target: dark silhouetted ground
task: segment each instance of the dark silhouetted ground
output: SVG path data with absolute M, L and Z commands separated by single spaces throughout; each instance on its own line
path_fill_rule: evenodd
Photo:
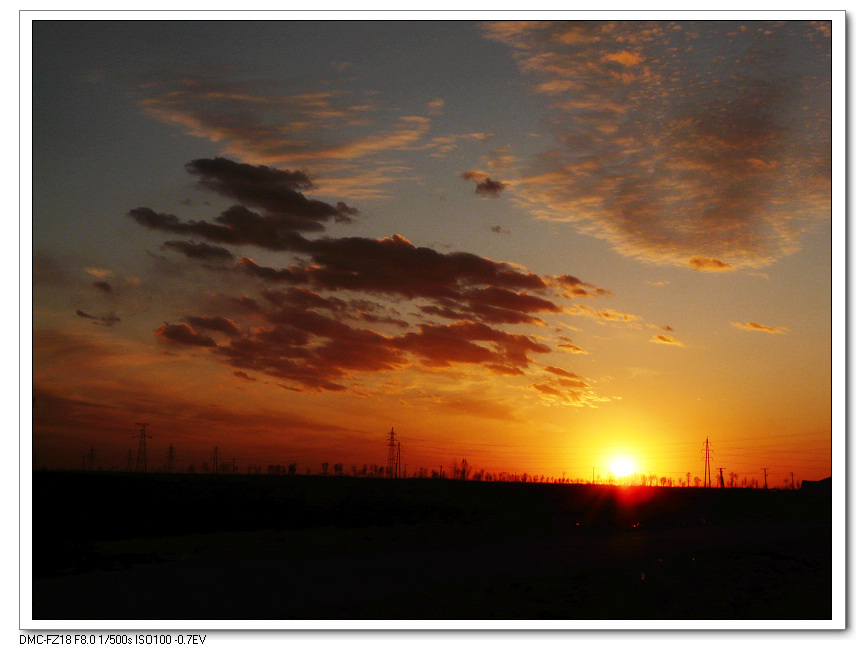
M 831 619 L 831 513 L 829 497 L 792 491 L 678 488 L 617 488 L 612 486 L 369 479 L 344 477 L 274 476 L 148 475 L 35 471 L 33 478 L 33 619 L 215 620 L 238 619 L 522 620 L 527 619 L 614 620 Z

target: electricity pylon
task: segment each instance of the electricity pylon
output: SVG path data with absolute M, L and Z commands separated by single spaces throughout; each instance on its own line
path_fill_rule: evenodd
M 711 483 L 710 462 L 710 458 L 711 452 L 709 448 L 709 442 L 708 437 L 705 442 L 704 457 L 704 488 L 710 487 Z
M 146 435 L 145 430 L 147 423 L 136 423 L 136 426 L 140 427 L 139 434 L 132 438 L 138 437 L 140 439 L 139 448 L 136 465 L 136 471 L 143 471 L 145 474 L 147 470 L 146 465 L 146 444 L 145 442 L 146 438 L 153 438 L 149 435 Z
M 395 439 L 395 433 L 393 427 L 388 435 L 388 441 L 387 445 L 388 449 L 388 455 L 386 471 L 386 476 L 393 478 L 397 478 L 397 443 Z

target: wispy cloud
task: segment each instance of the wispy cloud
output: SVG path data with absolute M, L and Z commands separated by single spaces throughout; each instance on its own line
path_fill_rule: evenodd
M 327 89 L 316 92 L 278 94 L 273 86 L 245 81 L 218 80 L 205 75 L 175 77 L 164 75 L 141 87 L 140 105 L 145 115 L 180 128 L 188 134 L 219 143 L 224 154 L 255 164 L 274 166 L 302 166 L 315 162 L 323 175 L 316 180 L 325 191 L 332 191 L 331 183 L 364 190 L 376 196 L 375 184 L 385 185 L 401 177 L 392 163 L 382 159 L 382 155 L 421 146 L 430 130 L 430 116 L 440 112 L 444 102 L 434 99 L 429 102 L 427 115 L 407 114 L 387 117 L 365 96 L 358 96 L 344 90 Z
M 684 344 L 680 341 L 671 336 L 665 335 L 654 335 L 650 340 L 651 342 L 660 344 L 677 346 L 680 347 L 684 347 Z
M 788 332 L 789 328 L 781 326 L 775 327 L 761 324 L 753 321 L 750 321 L 746 323 L 735 322 L 731 323 L 734 327 L 748 331 L 755 331 L 773 334 L 784 334 Z

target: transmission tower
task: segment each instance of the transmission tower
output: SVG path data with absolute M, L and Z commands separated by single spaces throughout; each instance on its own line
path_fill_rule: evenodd
M 767 473 L 768 468 L 762 468 L 764 473 L 764 489 L 768 489 L 767 478 L 768 474 Z
M 167 456 L 168 454 L 168 459 L 167 470 L 170 474 L 173 470 L 174 452 L 173 447 L 173 443 L 169 445 Z
M 707 488 L 711 486 L 711 478 L 710 467 L 711 451 L 709 447 L 709 442 L 708 437 L 705 442 L 704 455 L 704 488 Z
M 136 471 L 143 471 L 145 474 L 147 470 L 146 463 L 146 438 L 152 438 L 152 436 L 146 435 L 145 430 L 147 423 L 135 423 L 139 428 L 139 434 L 132 438 L 138 437 L 140 441 L 136 465 Z
M 719 470 L 719 477 L 720 487 L 723 488 L 725 487 L 723 473 L 723 469 L 725 468 L 718 468 Z
M 389 431 L 387 444 L 388 450 L 388 456 L 386 470 L 386 476 L 392 478 L 397 478 L 397 468 L 398 458 L 397 454 L 398 444 L 395 438 L 396 435 L 392 426 L 390 433 Z

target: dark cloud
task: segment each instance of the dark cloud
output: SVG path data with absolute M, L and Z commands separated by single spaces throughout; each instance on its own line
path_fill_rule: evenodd
M 507 333 L 478 322 L 464 321 L 446 325 L 422 325 L 418 331 L 406 334 L 396 342 L 399 347 L 419 357 L 428 365 L 445 366 L 455 363 L 490 363 L 500 366 L 519 368 L 527 368 L 530 362 L 530 355 L 551 352 L 550 348 L 526 336 Z M 491 348 L 474 342 L 489 343 Z
M 219 316 L 214 317 L 198 316 L 189 316 L 184 319 L 186 323 L 200 329 L 204 329 L 221 332 L 231 336 L 235 336 L 239 334 L 239 330 L 233 321 L 227 318 Z
M 252 377 L 251 377 L 245 372 L 241 370 L 235 370 L 234 372 L 233 370 L 233 375 L 239 378 L 249 381 L 256 381 L 256 379 Z
M 204 243 L 198 243 L 183 241 L 166 241 L 163 246 L 177 251 L 192 259 L 215 262 L 232 262 L 234 258 L 233 254 L 225 248 L 214 246 Z
M 81 310 L 76 310 L 76 316 L 93 321 L 95 324 L 99 323 L 110 327 L 122 321 L 121 319 L 113 313 L 111 313 L 99 316 L 95 316 L 87 313 Z
M 158 213 L 147 207 L 136 208 L 127 213 L 139 224 L 150 229 L 176 234 L 200 237 L 220 244 L 241 245 L 255 245 L 270 250 L 278 251 L 291 250 L 297 237 L 298 225 L 304 225 L 291 218 L 284 218 L 257 214 L 242 206 L 237 205 L 225 211 L 215 219 L 217 223 L 190 220 L 183 223 L 176 215 Z
M 242 369 L 253 370 L 291 381 L 307 389 L 337 391 L 347 389 L 342 381 L 354 372 L 378 372 L 392 370 L 406 363 L 404 355 L 392 347 L 388 338 L 369 330 L 355 329 L 334 319 L 306 310 L 282 310 L 271 319 L 279 322 L 270 328 L 257 330 L 249 335 L 235 338 L 217 351 L 232 365 Z
M 165 324 L 156 331 L 158 338 L 175 343 L 210 348 L 225 361 L 239 370 L 261 372 L 295 384 L 303 390 L 326 391 L 346 390 L 356 373 L 392 371 L 416 363 L 432 368 L 445 368 L 461 364 L 483 366 L 493 373 L 518 376 L 533 363 L 533 356 L 550 352 L 550 348 L 526 335 L 508 333 L 479 322 L 463 321 L 446 325 L 421 324 L 418 329 L 389 336 L 344 322 L 343 311 L 353 312 L 353 306 L 346 300 L 343 306 L 304 290 L 290 290 L 282 292 L 270 292 L 267 309 L 258 304 L 259 314 L 269 325 L 252 328 L 244 333 L 227 319 L 212 317 L 187 317 L 184 323 L 173 325 Z M 211 338 L 201 333 L 205 329 L 217 330 L 229 336 L 230 341 L 219 345 Z M 409 323 L 392 318 L 391 324 L 406 329 Z M 371 321 L 379 322 L 386 319 L 376 316 Z M 330 315 L 313 310 L 326 310 Z
M 502 182 L 493 180 L 488 177 L 478 184 L 475 189 L 476 194 L 486 197 L 498 197 L 505 189 L 506 185 Z
M 297 268 L 286 268 L 281 270 L 260 266 L 251 259 L 247 257 L 243 257 L 238 263 L 238 268 L 262 279 L 273 282 L 302 283 L 310 282 L 309 276 L 303 269 Z
M 493 261 L 470 253 L 458 252 L 443 254 L 429 248 L 416 246 L 400 235 L 382 239 L 352 238 L 307 240 L 298 236 L 293 241 L 293 251 L 310 255 L 313 264 L 305 267 L 294 266 L 279 270 L 260 266 L 248 258 L 241 259 L 240 265 L 248 271 L 265 279 L 288 282 L 303 282 L 326 290 L 347 290 L 383 294 L 393 294 L 412 299 L 419 298 L 470 300 L 471 296 L 464 288 L 474 286 L 541 292 L 547 289 L 547 283 L 539 276 L 506 263 Z
M 476 171 L 466 171 L 461 174 L 462 179 L 476 182 L 475 193 L 481 196 L 493 198 L 498 197 L 505 188 L 506 184 L 502 182 L 494 180 L 482 172 Z
M 165 244 L 192 258 L 228 259 L 221 244 L 248 244 L 293 254 L 292 265 L 275 269 L 243 256 L 235 268 L 258 281 L 258 296 L 226 297 L 209 301 L 211 315 L 189 315 L 179 324 L 164 324 L 155 333 L 163 341 L 206 348 L 240 372 L 253 371 L 276 377 L 294 391 L 353 391 L 358 373 L 387 372 L 416 365 L 439 369 L 462 365 L 479 367 L 494 375 L 521 377 L 533 366 L 535 357 L 553 349 L 527 335 L 503 331 L 501 325 L 544 325 L 538 315 L 564 312 L 553 298 L 602 296 L 610 293 L 569 275 L 543 277 L 515 265 L 460 251 L 445 253 L 416 245 L 398 234 L 380 239 L 356 237 L 308 239 L 287 218 L 280 201 L 291 201 L 296 187 L 308 187 L 308 176 L 218 160 L 192 162 L 187 168 L 203 177 L 199 186 L 265 211 L 262 215 L 241 204 L 231 207 L 213 221 L 187 221 L 143 207 L 131 211 L 130 216 L 143 227 L 200 238 L 212 243 L 169 242 Z M 559 374 L 558 381 L 572 382 L 566 388 L 583 388 L 576 375 Z M 404 315 L 452 321 L 411 323 Z M 218 332 L 228 338 L 218 343 L 205 332 Z
M 109 283 L 105 281 L 92 281 L 92 286 L 106 293 L 112 293 L 113 289 Z
M 200 177 L 199 186 L 225 197 L 239 201 L 242 205 L 261 209 L 279 223 L 298 231 L 319 231 L 324 229 L 322 222 L 329 220 L 345 222 L 351 221 L 350 215 L 357 214 L 357 210 L 341 202 L 334 206 L 322 201 L 307 199 L 298 189 L 312 189 L 313 184 L 306 174 L 300 171 L 289 172 L 262 165 L 256 166 L 236 162 L 223 158 L 193 160 L 186 165 L 187 172 Z
M 197 236 L 216 243 L 253 244 L 272 250 L 293 252 L 310 261 L 279 269 L 260 265 L 247 256 L 240 259 L 238 268 L 264 280 L 329 291 L 351 291 L 414 299 L 430 299 L 436 304 L 420 306 L 423 312 L 455 320 L 481 320 L 488 323 L 542 323 L 535 314 L 560 312 L 561 308 L 543 295 L 552 290 L 565 297 L 609 294 L 610 293 L 567 275 L 546 279 L 510 264 L 495 261 L 465 252 L 440 253 L 430 248 L 416 246 L 400 235 L 379 239 L 355 237 L 307 239 L 272 214 L 260 215 L 242 206 L 233 206 L 213 222 L 197 221 L 181 222 L 176 216 L 157 213 L 149 208 L 136 208 L 129 215 L 146 228 Z M 192 161 L 188 168 L 205 176 L 203 187 L 252 203 L 251 194 L 259 191 L 268 198 L 255 204 L 270 209 L 278 207 L 277 197 L 309 179 L 261 166 L 240 165 L 224 159 Z M 180 243 L 170 244 L 186 254 L 224 256 L 217 247 Z
M 242 245 L 255 245 L 268 250 L 280 251 L 293 250 L 304 243 L 297 233 L 308 231 L 322 231 L 327 220 L 346 222 L 358 211 L 341 202 L 334 206 L 322 201 L 308 199 L 294 188 L 311 186 L 308 178 L 301 172 L 287 172 L 268 167 L 247 165 L 220 158 L 210 160 L 200 159 L 187 164 L 188 171 L 201 177 L 199 183 L 200 187 L 241 202 L 220 213 L 214 222 L 198 220 L 182 221 L 173 214 L 159 213 L 148 207 L 135 208 L 127 214 L 138 223 L 147 228 L 169 233 L 200 237 L 219 244 Z M 180 242 L 171 242 L 170 246 L 190 256 L 220 256 L 224 259 L 226 254 L 214 249 Z M 262 214 L 254 211 L 249 206 L 263 210 Z
M 216 343 L 211 337 L 200 334 L 184 323 L 173 325 L 165 323 L 154 332 L 157 337 L 166 341 L 190 346 L 209 347 L 215 347 Z

